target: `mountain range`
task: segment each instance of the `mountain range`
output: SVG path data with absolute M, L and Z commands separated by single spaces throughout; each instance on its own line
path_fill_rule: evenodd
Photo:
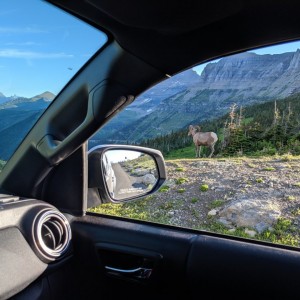
M 261 55 L 250 52 L 229 56 L 207 64 L 200 75 L 192 69 L 187 70 L 161 82 L 137 97 L 134 102 L 122 111 L 95 134 L 89 141 L 89 147 L 102 143 L 139 143 L 140 141 L 179 130 L 188 128 L 189 124 L 198 124 L 221 116 L 228 113 L 230 106 L 234 103 L 244 107 L 286 97 L 300 92 L 300 50 L 279 54 L 269 54 Z M 14 96 L 6 97 L 0 91 L 0 159 L 6 160 L 10 157 L 26 134 L 55 96 L 50 91 L 30 98 Z
M 282 99 L 300 91 L 300 49 L 295 52 L 289 52 L 281 54 L 269 54 L 261 55 L 251 52 L 247 52 L 222 58 L 218 61 L 207 64 L 200 75 L 191 68 L 160 83 L 138 97 L 131 106 L 122 111 L 117 118 L 112 120 L 92 137 L 91 145 L 98 143 L 137 143 L 144 139 L 152 138 L 160 135 L 164 135 L 177 130 L 186 128 L 191 124 L 197 124 L 226 114 L 233 103 L 243 107 L 276 99 Z M 143 113 L 139 112 L 144 108 Z
M 50 92 L 45 92 L 30 98 L 14 96 L 10 97 L 6 97 L 0 92 L 0 159 L 7 160 L 11 156 L 27 133 L 50 103 L 54 99 L 55 95 Z

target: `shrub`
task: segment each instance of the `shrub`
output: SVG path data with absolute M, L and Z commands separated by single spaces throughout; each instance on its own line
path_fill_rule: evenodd
M 181 177 L 176 180 L 176 184 L 182 184 L 189 181 L 187 180 L 189 179 L 182 177 Z
M 191 201 L 191 203 L 195 204 L 199 199 L 197 198 L 192 198 Z
M 266 167 L 262 169 L 265 171 L 272 171 L 277 170 L 273 167 Z
M 178 167 L 174 170 L 180 172 L 184 171 L 184 168 L 182 167 Z
M 163 186 L 157 191 L 162 192 L 167 192 L 170 188 L 170 187 L 166 185 L 164 186 Z
M 209 188 L 210 187 L 206 184 L 203 184 L 200 186 L 200 190 L 203 192 L 207 191 Z
M 264 180 L 261 178 L 257 178 L 256 181 L 258 183 L 264 183 Z

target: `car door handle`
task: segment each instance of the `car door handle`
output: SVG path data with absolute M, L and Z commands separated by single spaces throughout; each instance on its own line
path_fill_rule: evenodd
M 150 268 L 146 268 L 142 267 L 131 269 L 122 269 L 105 266 L 105 269 L 109 275 L 114 275 L 114 276 L 130 278 L 135 279 L 147 279 L 150 277 L 152 273 L 152 269 Z

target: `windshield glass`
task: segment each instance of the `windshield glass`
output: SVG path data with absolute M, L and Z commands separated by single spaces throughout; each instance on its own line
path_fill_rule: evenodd
M 38 0 L 6 0 L 1 2 L 0 21 L 0 135 L 0 155 L 1 164 L 2 168 L 28 132 L 46 108 L 65 85 L 96 51 L 104 45 L 107 39 L 106 35 L 78 19 L 60 10 L 48 3 Z

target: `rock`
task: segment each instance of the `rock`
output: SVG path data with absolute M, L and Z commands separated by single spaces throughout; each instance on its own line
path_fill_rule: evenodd
M 270 227 L 269 224 L 268 224 L 264 222 L 259 222 L 261 223 L 256 224 L 254 228 L 260 233 L 264 232 L 266 230 Z
M 246 228 L 245 231 L 245 233 L 252 237 L 254 237 L 256 234 L 256 232 L 252 230 L 250 230 Z
M 175 179 L 167 179 L 164 184 L 165 185 L 171 187 L 176 186 L 176 182 Z
M 214 190 L 216 192 L 220 192 L 225 191 L 225 187 L 221 186 L 217 187 L 215 187 Z
M 215 209 L 213 209 L 207 213 L 209 214 L 207 215 L 211 216 L 215 216 L 217 214 L 217 210 Z
M 232 228 L 233 227 L 231 222 L 227 220 L 224 218 L 220 218 L 219 217 L 218 222 L 227 227 Z
M 139 176 L 143 176 L 149 173 L 150 172 L 146 169 L 138 168 L 136 170 L 135 168 L 132 172 L 134 175 Z
M 266 229 L 276 223 L 276 222 L 281 215 L 280 205 L 274 200 L 248 199 L 244 200 L 238 200 L 234 201 L 221 210 L 219 212 L 220 217 L 223 218 L 239 227 L 249 227 L 254 228 L 260 231 Z
M 152 174 L 147 174 L 142 177 L 142 182 L 146 185 L 150 185 L 148 184 L 154 185 L 156 183 L 156 179 L 154 175 Z

